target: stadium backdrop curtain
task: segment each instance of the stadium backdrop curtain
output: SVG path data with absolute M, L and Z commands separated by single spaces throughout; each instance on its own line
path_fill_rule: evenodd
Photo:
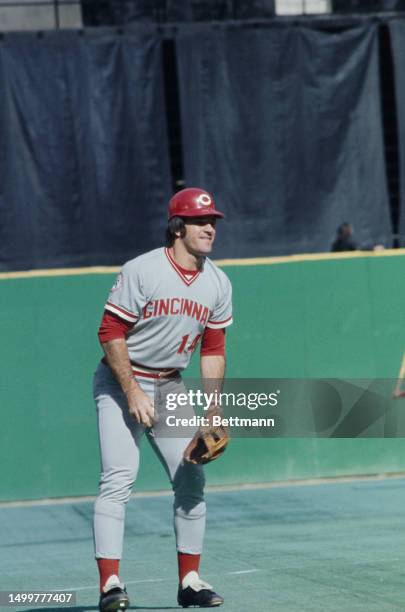
M 275 13 L 275 0 L 143 0 L 81 0 L 83 22 L 85 26 L 114 25 L 120 25 L 142 21 L 161 22 L 206 21 L 240 19 L 252 19 L 272 17 Z
M 0 271 L 105 264 L 119 264 L 144 250 L 160 244 L 165 230 L 165 211 L 171 188 L 167 141 L 160 37 L 146 25 L 119 36 L 108 29 L 79 36 L 77 32 L 51 32 L 39 37 L 34 34 L 8 34 L 0 43 L 0 128 L 2 136 L 0 140 Z
M 205 187 L 216 195 L 218 207 L 227 214 L 215 252 L 217 256 L 264 256 L 329 250 L 337 226 L 346 220 L 353 224 L 357 240 L 362 248 L 371 248 L 376 242 L 391 246 L 391 228 L 384 158 L 378 67 L 378 30 L 376 24 L 369 23 L 337 34 L 298 26 L 257 28 L 220 27 L 202 30 L 192 26 L 184 27 L 176 37 L 177 47 L 186 184 Z
M 403 59 L 405 55 L 405 24 L 404 20 L 395 20 L 389 23 L 394 66 L 397 117 L 398 135 L 399 163 L 400 208 L 399 221 L 399 245 L 405 248 L 405 114 L 404 110 L 405 90 L 405 73 L 403 63 Z

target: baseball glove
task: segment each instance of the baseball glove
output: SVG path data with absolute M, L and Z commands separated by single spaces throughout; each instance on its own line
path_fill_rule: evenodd
M 226 428 L 221 425 L 215 426 L 211 424 L 210 425 L 201 427 L 196 433 L 186 448 L 183 455 L 184 459 L 189 462 L 195 464 L 205 464 L 218 458 L 225 450 L 229 442 L 230 438 Z M 219 414 L 218 410 L 211 411 L 207 417 L 210 421 L 213 414 Z

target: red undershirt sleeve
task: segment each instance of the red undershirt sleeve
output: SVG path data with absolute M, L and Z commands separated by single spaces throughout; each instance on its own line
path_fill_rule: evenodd
M 217 355 L 224 356 L 225 354 L 225 328 L 215 329 L 207 327 L 204 332 L 201 343 L 201 356 L 208 356 Z
M 98 335 L 100 342 L 103 343 L 114 339 L 121 338 L 125 339 L 127 334 L 133 326 L 133 323 L 126 321 L 111 313 L 107 311 L 105 311 L 99 328 Z

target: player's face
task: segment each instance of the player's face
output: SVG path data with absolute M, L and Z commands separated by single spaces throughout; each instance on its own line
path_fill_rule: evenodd
M 182 240 L 187 250 L 193 254 L 202 256 L 211 252 L 216 232 L 216 217 L 210 216 L 202 217 L 194 217 L 186 219 L 185 220 L 186 233 Z

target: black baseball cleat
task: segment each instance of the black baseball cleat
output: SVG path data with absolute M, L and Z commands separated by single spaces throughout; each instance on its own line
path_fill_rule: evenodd
M 100 596 L 99 607 L 100 612 L 114 612 L 118 610 L 126 610 L 130 604 L 126 589 L 124 584 L 120 582 L 118 576 L 112 574 L 108 579 Z
M 212 590 L 212 586 L 200 579 L 196 571 L 192 571 L 187 574 L 179 586 L 177 600 L 179 605 L 180 605 L 184 608 L 191 606 L 202 607 L 214 607 L 222 605 L 224 603 L 224 599 Z

